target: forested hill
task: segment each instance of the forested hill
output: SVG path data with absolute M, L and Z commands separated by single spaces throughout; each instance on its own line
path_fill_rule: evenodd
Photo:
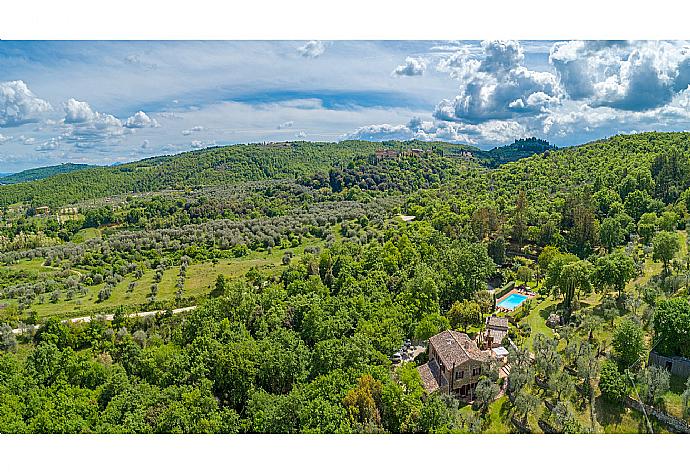
M 644 179 L 653 171 L 652 164 L 658 156 L 688 155 L 689 133 L 652 133 L 619 136 L 570 148 L 554 149 L 546 142 L 533 138 L 517 141 L 509 146 L 483 152 L 475 147 L 441 142 L 391 141 L 380 143 L 361 141 L 345 141 L 337 143 L 315 143 L 305 142 L 238 145 L 211 148 L 169 156 L 156 157 L 117 166 L 88 168 L 35 181 L 0 186 L 0 208 L 18 202 L 55 207 L 110 195 L 175 188 L 179 189 L 271 179 L 295 179 L 313 187 L 329 186 L 337 191 L 356 186 L 363 190 L 407 191 L 449 184 L 450 193 L 472 192 L 472 206 L 485 199 L 499 205 L 513 201 L 516 189 L 524 189 L 536 196 L 549 198 L 559 191 L 589 183 L 600 189 L 604 185 L 616 187 L 633 179 Z M 465 172 L 479 164 L 489 168 L 521 154 L 531 155 L 482 172 Z M 670 187 L 662 192 L 663 181 L 655 178 L 657 191 L 648 190 L 649 195 L 667 192 L 666 201 L 679 192 Z M 392 150 L 391 156 L 377 157 L 377 151 Z M 545 147 L 552 148 L 537 154 L 531 153 Z
M 583 217 L 582 211 L 606 214 L 613 208 L 624 208 L 626 213 L 636 221 L 643 213 L 660 211 L 665 205 L 678 201 L 686 188 L 690 187 L 690 133 L 684 132 L 664 133 L 651 132 L 631 135 L 622 135 L 573 147 L 549 151 L 502 165 L 496 169 L 446 183 L 437 188 L 409 196 L 407 212 L 422 218 L 433 218 L 436 227 L 450 233 L 466 226 L 468 215 L 477 216 L 499 214 L 508 219 L 515 208 L 517 196 L 524 192 L 524 196 L 529 205 L 526 211 L 535 227 L 544 232 L 552 232 L 555 222 L 560 222 L 565 211 L 572 224 L 576 213 Z M 546 233 L 543 240 L 547 244 L 554 243 Z
M 66 174 L 57 175 L 35 182 L 27 182 L 0 187 L 0 207 L 20 202 L 26 202 L 35 206 L 42 205 L 57 206 L 115 194 L 150 191 L 172 188 L 184 188 L 259 180 L 287 178 L 294 179 L 306 177 L 318 173 L 327 173 L 334 168 L 346 168 L 363 158 L 374 157 L 377 150 L 387 149 L 400 152 L 418 149 L 433 151 L 425 154 L 446 154 L 450 157 L 475 148 L 447 143 L 432 143 L 391 141 L 382 143 L 362 141 L 345 141 L 337 143 L 317 143 L 305 142 L 238 145 L 211 148 L 169 156 L 155 157 L 116 166 L 91 168 Z
M 480 151 L 474 154 L 484 163 L 492 167 L 496 167 L 505 163 L 515 161 L 522 158 L 531 156 L 536 154 L 540 154 L 548 150 L 553 150 L 557 147 L 546 141 L 534 137 L 525 139 L 517 139 L 511 144 L 494 148 L 487 151 Z
M 85 169 L 96 166 L 85 164 L 64 163 L 59 165 L 35 168 L 22 171 L 17 173 L 0 175 L 0 184 L 12 184 L 43 179 L 54 175 L 63 174 Z

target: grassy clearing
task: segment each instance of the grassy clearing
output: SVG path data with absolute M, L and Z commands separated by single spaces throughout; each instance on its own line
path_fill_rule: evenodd
M 101 239 L 101 231 L 96 228 L 86 228 L 79 231 L 72 237 L 71 242 L 76 243 L 82 243 L 87 240 L 92 239 Z

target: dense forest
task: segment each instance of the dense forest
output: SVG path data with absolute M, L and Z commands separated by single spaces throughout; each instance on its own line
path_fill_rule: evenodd
M 533 138 L 489 151 L 441 142 L 268 143 L 214 148 L 109 167 L 91 168 L 0 188 L 0 432 L 25 433 L 337 433 L 524 432 L 575 433 L 672 432 L 682 430 L 690 413 L 690 380 L 650 363 L 650 350 L 662 356 L 690 356 L 690 258 L 686 225 L 690 216 L 690 133 L 640 133 L 559 149 Z M 478 342 L 488 316 L 507 316 L 507 366 L 488 360 L 470 403 L 442 391 L 427 392 L 417 368 L 428 360 L 426 351 L 402 362 L 396 355 L 407 345 L 424 346 L 430 337 L 452 328 Z M 508 314 L 496 310 L 496 298 L 518 286 L 535 296 Z M 639 408 L 651 408 L 659 414 L 647 417 Z

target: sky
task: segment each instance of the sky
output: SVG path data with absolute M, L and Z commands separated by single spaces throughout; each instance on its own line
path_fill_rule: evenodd
M 441 140 L 471 144 L 484 148 L 510 143 L 516 138 L 536 136 L 560 146 L 573 145 L 621 133 L 690 129 L 690 41 L 299 41 L 192 41 L 68 42 L 0 41 L 0 172 L 14 172 L 33 167 L 73 162 L 103 165 L 217 145 L 269 141 L 311 140 L 315 141 L 408 139 Z

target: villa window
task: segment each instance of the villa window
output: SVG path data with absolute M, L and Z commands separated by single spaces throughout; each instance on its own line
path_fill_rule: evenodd
M 464 371 L 460 370 L 455 372 L 455 379 L 458 380 L 462 379 L 464 376 Z
M 474 367 L 472 370 L 472 374 L 473 376 L 477 376 L 481 374 L 481 367 Z

